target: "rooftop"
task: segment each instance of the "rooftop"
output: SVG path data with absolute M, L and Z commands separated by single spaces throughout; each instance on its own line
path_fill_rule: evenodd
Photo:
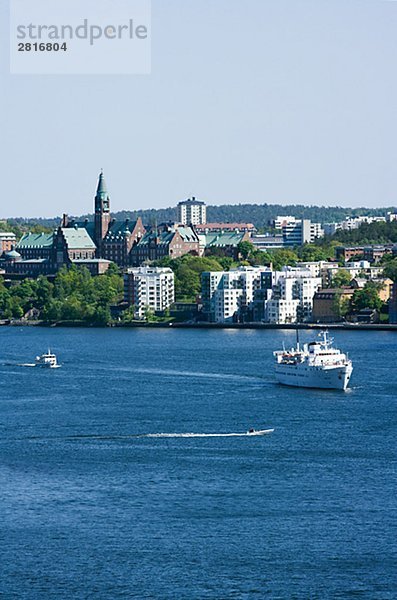
M 245 233 L 229 232 L 225 232 L 223 233 L 210 233 L 205 235 L 206 241 L 206 246 L 215 246 L 219 247 L 232 246 L 236 246 L 243 240 Z
M 26 248 L 48 248 L 52 247 L 54 234 L 52 233 L 30 233 L 30 232 L 23 235 L 16 247 L 17 249 Z
M 109 229 L 105 237 L 105 241 L 110 241 L 124 238 L 130 236 L 134 229 L 136 225 L 137 221 L 135 220 L 130 220 L 128 219 L 124 221 L 115 221 L 111 222 Z
M 190 199 L 188 199 L 184 201 L 179 202 L 178 205 L 178 206 L 187 205 L 203 205 L 204 207 L 205 203 L 204 202 L 196 200 L 195 196 Z
M 75 227 L 67 228 L 62 228 L 62 232 L 68 246 L 68 249 L 97 249 L 95 244 L 84 227 Z

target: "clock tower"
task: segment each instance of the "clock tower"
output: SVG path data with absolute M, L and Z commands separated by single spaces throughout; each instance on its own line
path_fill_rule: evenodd
M 100 256 L 102 253 L 102 242 L 108 231 L 111 218 L 110 213 L 110 200 L 102 170 L 99 177 L 95 200 L 95 214 L 94 218 L 95 230 L 95 242 Z

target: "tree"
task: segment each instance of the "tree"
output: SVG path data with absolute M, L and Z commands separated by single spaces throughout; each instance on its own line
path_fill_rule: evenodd
M 314 261 L 328 260 L 330 252 L 325 248 L 312 244 L 305 244 L 299 248 L 298 247 L 297 253 L 301 261 L 309 262 Z M 333 257 L 333 248 L 331 251 Z
M 251 242 L 247 241 L 242 241 L 238 243 L 237 248 L 238 253 L 243 259 L 244 260 L 248 260 L 251 255 L 255 252 L 255 247 Z
M 155 315 L 152 309 L 148 306 L 145 307 L 144 316 L 145 318 L 148 323 L 151 322 L 155 321 Z
M 135 305 L 130 305 L 126 310 L 122 312 L 121 318 L 124 324 L 125 323 L 130 323 L 136 320 L 136 316 L 135 315 L 136 309 Z
M 373 282 L 369 281 L 364 287 L 363 289 L 358 289 L 354 292 L 351 303 L 352 308 L 355 313 L 361 310 L 366 308 L 380 310 L 382 306 L 382 301 L 379 296 L 379 292 L 382 287 L 381 284 L 377 284 Z
M 284 266 L 295 266 L 297 261 L 299 260 L 297 254 L 293 250 L 287 249 L 279 249 L 277 250 L 273 250 L 269 253 L 275 270 L 280 270 Z
M 393 258 L 395 259 L 390 260 L 384 268 L 383 272 L 385 276 L 391 279 L 395 283 L 397 283 L 397 258 Z
M 332 286 L 336 288 L 340 288 L 349 284 L 351 280 L 351 276 L 349 272 L 347 270 L 339 268 L 335 274 L 332 278 Z
M 181 257 L 174 259 L 167 257 L 155 263 L 158 266 L 170 267 L 173 271 L 175 275 L 175 292 L 177 300 L 183 300 L 194 301 L 201 290 L 201 274 L 206 271 L 220 271 L 224 270 L 218 259 L 211 256 L 200 257 L 187 254 Z
M 342 293 L 340 292 L 335 294 L 332 309 L 335 316 L 339 318 L 343 318 L 349 313 L 350 309 L 350 301 L 348 297 L 343 297 Z

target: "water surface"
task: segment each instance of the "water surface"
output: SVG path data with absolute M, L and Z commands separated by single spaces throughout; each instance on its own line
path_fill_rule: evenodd
M 396 464 L 397 402 L 397 338 L 394 332 L 336 332 L 337 343 L 354 359 L 352 389 L 347 392 L 294 389 L 275 385 L 272 372 L 272 350 L 294 343 L 294 332 L 257 330 L 132 330 L 9 328 L 0 328 L 0 455 L 1 563 L 0 592 L 6 598 L 200 598 L 342 598 L 395 599 L 397 574 Z M 63 368 L 49 371 L 16 366 L 31 361 L 49 347 L 56 352 Z M 213 434 L 243 434 L 250 428 L 276 428 L 273 434 L 261 437 Z

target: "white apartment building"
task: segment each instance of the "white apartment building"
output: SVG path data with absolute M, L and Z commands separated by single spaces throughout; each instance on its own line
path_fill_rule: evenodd
M 202 290 L 203 312 L 206 313 L 211 322 L 232 322 L 237 320 L 248 311 L 252 309 L 256 291 L 261 288 L 261 274 L 269 270 L 268 267 L 241 267 L 229 271 L 213 272 L 206 272 L 202 274 Z
M 124 299 L 129 305 L 135 307 L 135 318 L 143 318 L 148 307 L 154 312 L 163 311 L 170 307 L 175 301 L 174 281 L 174 273 L 170 268 L 150 267 L 141 267 L 137 268 L 129 268 L 124 276 Z
M 195 197 L 192 198 L 185 201 L 180 202 L 177 207 L 177 219 L 180 224 L 187 225 L 200 225 L 206 223 L 206 206 L 204 202 L 197 201 Z
M 375 222 L 384 222 L 393 220 L 393 217 L 397 217 L 397 215 L 393 215 L 392 213 L 388 213 L 387 218 L 382 216 L 369 216 L 347 217 L 343 222 L 338 222 L 328 223 L 324 224 L 324 231 L 326 235 L 331 235 L 335 234 L 339 230 L 345 230 L 349 231 L 358 229 L 363 223 L 369 224 Z
M 278 216 L 274 221 L 274 228 L 282 232 L 283 240 L 283 245 L 288 247 L 299 246 L 308 243 L 312 243 L 317 239 L 324 236 L 324 231 L 320 223 L 315 223 L 308 219 L 296 219 L 295 217 L 287 216 Z
M 310 320 L 312 312 L 314 295 L 322 286 L 322 279 L 318 276 L 313 276 L 309 269 L 302 269 L 289 267 L 285 267 L 282 271 L 274 273 L 272 288 L 267 290 L 267 297 L 264 302 L 264 321 L 271 323 L 280 323 L 278 324 L 301 322 Z

